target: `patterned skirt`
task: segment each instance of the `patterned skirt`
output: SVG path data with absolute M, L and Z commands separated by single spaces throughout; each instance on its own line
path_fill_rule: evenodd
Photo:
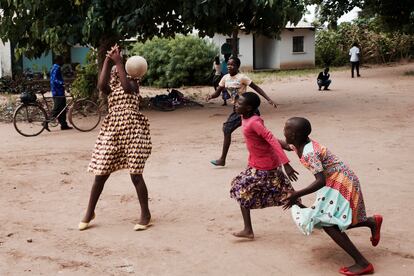
M 294 191 L 294 190 L 289 180 L 283 171 L 281 167 L 273 170 L 259 170 L 249 167 L 243 171 L 236 177 L 232 180 L 230 192 L 230 196 L 238 201 L 240 205 L 248 209 L 257 209 L 275 206 L 280 206 L 284 204 L 283 200 L 289 192 Z
M 336 226 L 342 231 L 346 230 L 350 226 L 367 220 L 365 207 L 359 181 L 356 175 L 351 170 L 330 172 L 326 179 L 326 186 L 317 191 L 315 201 L 310 208 L 301 208 L 295 204 L 291 210 L 293 219 L 301 231 L 306 235 L 310 235 L 314 228 L 318 228 Z
M 147 159 L 151 153 L 152 146 L 149 128 L 149 123 L 148 118 L 138 111 L 125 109 L 123 110 L 110 112 L 105 118 L 100 130 L 92 155 L 91 161 L 87 170 L 97 175 L 108 175 L 115 171 L 123 169 L 128 169 L 130 174 L 142 174 L 144 170 L 145 164 Z

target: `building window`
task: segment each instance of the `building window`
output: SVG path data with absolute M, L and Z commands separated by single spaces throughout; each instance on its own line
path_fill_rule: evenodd
M 304 51 L 304 36 L 294 36 L 293 39 L 293 53 L 303 53 Z

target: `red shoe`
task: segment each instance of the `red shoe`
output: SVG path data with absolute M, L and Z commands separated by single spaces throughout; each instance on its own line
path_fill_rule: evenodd
M 374 215 L 373 217 L 375 221 L 377 227 L 376 228 L 375 235 L 370 238 L 371 242 L 374 247 L 377 246 L 380 240 L 380 236 L 381 226 L 383 221 L 383 217 L 380 215 Z
M 353 272 L 349 271 L 348 267 L 342 267 L 339 271 L 339 273 L 350 276 L 358 275 L 373 274 L 374 272 L 374 268 L 372 264 L 368 264 L 367 267 L 366 267 L 360 271 L 356 272 Z

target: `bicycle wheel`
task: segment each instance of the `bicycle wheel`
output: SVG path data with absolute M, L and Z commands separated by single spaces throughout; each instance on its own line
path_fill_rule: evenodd
M 44 129 L 43 123 L 47 121 L 47 115 L 45 110 L 40 106 L 34 103 L 32 104 L 23 104 L 18 107 L 15 111 L 13 117 L 13 124 L 17 132 L 22 135 L 28 137 L 36 136 L 40 134 Z
M 101 119 L 101 113 L 98 105 L 92 101 L 84 99 L 80 100 L 76 100 L 72 106 L 69 110 L 68 118 L 70 123 L 78 130 L 85 132 L 90 131 L 96 128 L 99 123 Z

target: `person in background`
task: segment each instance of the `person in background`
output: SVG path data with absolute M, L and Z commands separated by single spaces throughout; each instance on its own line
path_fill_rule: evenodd
M 53 66 L 50 72 L 50 86 L 54 104 L 52 112 L 53 117 L 59 116 L 57 118 L 61 126 L 61 130 L 68 130 L 73 128 L 68 125 L 66 119 L 66 111 L 60 112 L 65 109 L 66 105 L 65 89 L 64 85 L 64 81 L 62 75 L 61 68 L 64 63 L 63 57 L 59 55 L 55 57 L 55 60 Z M 45 128 L 49 131 L 47 124 Z
M 322 90 L 331 90 L 328 88 L 331 83 L 329 71 L 329 67 L 325 68 L 323 72 L 320 72 L 317 78 L 317 83 L 320 91 L 323 86 L 325 88 Z
M 351 68 L 352 78 L 354 78 L 354 70 L 355 68 L 357 73 L 357 77 L 358 77 L 362 76 L 359 74 L 360 58 L 360 50 L 358 46 L 358 43 L 354 42 L 351 49 L 350 49 L 349 53 L 351 65 Z

